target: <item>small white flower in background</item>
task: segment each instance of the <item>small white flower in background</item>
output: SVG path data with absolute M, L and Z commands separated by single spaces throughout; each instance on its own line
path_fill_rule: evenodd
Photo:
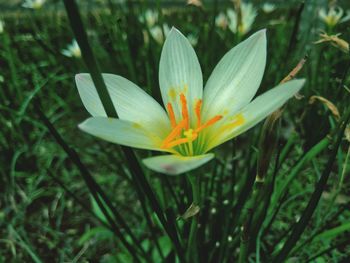
M 25 0 L 23 4 L 22 3 L 22 7 L 33 9 L 38 9 L 43 8 L 41 7 L 45 4 L 46 0 Z
M 150 28 L 154 26 L 157 23 L 158 19 L 158 12 L 154 10 L 148 9 L 147 9 L 144 15 L 144 17 L 141 17 L 141 22 L 143 22 Z
M 188 40 L 192 46 L 196 46 L 198 42 L 198 37 L 193 34 L 188 34 L 187 37 Z
M 155 26 L 151 28 L 150 27 L 150 32 L 151 36 L 155 39 L 157 43 L 162 44 L 164 43 L 165 39 L 169 33 L 170 32 L 170 28 L 167 24 L 163 24 L 163 32 L 162 29 L 160 26 Z M 193 34 L 188 34 L 187 37 L 188 41 L 190 42 L 192 46 L 196 46 L 198 42 L 198 37 Z
M 246 3 L 242 2 L 241 4 L 242 22 L 241 26 L 239 27 L 237 32 L 237 14 L 235 10 L 231 9 L 230 8 L 227 12 L 229 20 L 229 29 L 234 33 L 238 33 L 241 35 L 245 35 L 251 28 L 254 22 L 257 15 L 257 11 L 251 3 Z
M 0 34 L 4 32 L 4 28 L 5 24 L 1 19 L 0 21 Z
M 157 43 L 162 44 L 164 43 L 165 38 L 168 34 L 170 31 L 170 29 L 168 25 L 167 24 L 163 24 L 163 31 L 161 26 L 157 25 L 149 29 L 151 36 L 155 39 Z
M 199 0 L 187 0 L 187 4 L 190 5 L 192 5 L 198 7 L 203 7 L 203 5 L 201 1 Z
M 224 30 L 227 28 L 229 22 L 227 17 L 225 13 L 220 12 L 217 16 L 216 15 L 215 22 L 216 26 Z
M 350 11 L 347 11 L 347 15 L 343 17 L 344 13 L 343 9 L 342 8 L 337 6 L 335 8 L 334 6 L 329 8 L 328 13 L 325 8 L 320 9 L 318 14 L 320 19 L 328 26 L 331 27 L 331 28 L 340 23 L 343 23 L 350 20 Z
M 68 57 L 72 57 L 79 58 L 81 57 L 81 51 L 79 46 L 76 40 L 73 40 L 71 44 L 67 45 L 66 49 L 64 49 L 60 52 L 64 55 Z
M 276 6 L 274 4 L 270 3 L 264 3 L 262 7 L 263 12 L 268 13 L 269 13 L 273 12 L 276 8 Z
M 214 158 L 214 153 L 209 152 L 214 148 L 250 129 L 283 105 L 286 101 L 297 93 L 304 84 L 304 80 L 292 80 L 280 85 L 253 99 L 262 80 L 266 62 L 266 30 L 260 30 L 232 49 L 221 59 L 214 69 L 203 91 L 203 80 L 201 68 L 195 52 L 188 40 L 178 29 L 172 28 L 167 37 L 162 50 L 159 68 L 159 81 L 162 98 L 165 109 L 153 98 L 135 84 L 121 76 L 110 74 L 102 74 L 119 119 L 107 117 L 100 100 L 90 74 L 76 74 L 76 83 L 80 96 L 85 107 L 92 116 L 79 125 L 80 129 L 90 134 L 111 142 L 132 147 L 163 152 L 167 154 L 143 159 L 144 166 L 157 172 L 173 175 L 180 174 L 199 167 Z

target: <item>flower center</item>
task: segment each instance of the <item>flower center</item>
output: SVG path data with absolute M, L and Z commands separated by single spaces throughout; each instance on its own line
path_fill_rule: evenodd
M 180 95 L 181 107 L 182 119 L 177 123 L 171 102 L 167 104 L 167 108 L 171 124 L 172 130 L 169 134 L 163 141 L 160 148 L 166 149 L 170 149 L 182 145 L 186 144 L 186 148 L 185 152 L 189 155 L 193 155 L 194 154 L 192 142 L 198 138 L 200 132 L 206 128 L 214 124 L 218 121 L 224 116 L 218 114 L 203 124 L 201 122 L 201 112 L 202 100 L 198 100 L 193 110 L 194 110 L 196 117 L 196 127 L 191 128 L 190 126 L 189 111 L 188 113 L 187 101 L 185 96 L 182 92 Z

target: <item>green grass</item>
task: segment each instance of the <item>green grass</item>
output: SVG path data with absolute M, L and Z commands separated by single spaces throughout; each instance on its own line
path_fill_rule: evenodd
M 331 32 L 319 19 L 316 10 L 322 5 L 317 1 L 306 1 L 302 13 L 298 16 L 300 5 L 282 6 L 269 15 L 260 10 L 251 30 L 242 39 L 259 29 L 267 27 L 268 45 L 268 61 L 259 94 L 278 84 L 307 53 L 308 59 L 298 76 L 308 80 L 301 91 L 301 98 L 289 101 L 273 132 L 277 143 L 267 164 L 268 169 L 263 182 L 255 181 L 257 164 L 267 149 L 259 143 L 262 130 L 261 124 L 235 139 L 217 148 L 215 160 L 190 174 L 201 178 L 199 188 L 201 209 L 196 218 L 201 226 L 197 230 L 197 248 L 192 248 L 189 256 L 187 245 L 193 219 L 177 219 L 192 203 L 191 184 L 186 175 L 171 177 L 154 173 L 142 167 L 146 180 L 137 182 L 130 171 L 127 160 L 121 147 L 99 140 L 80 131 L 76 126 L 88 117 L 74 84 L 74 75 L 88 70 L 81 58 L 67 58 L 60 53 L 74 37 L 64 9 L 11 12 L 0 14 L 5 23 L 4 32 L 0 34 L 0 63 L 1 67 L 0 96 L 0 262 L 133 262 L 133 258 L 121 240 L 129 244 L 141 262 L 177 262 L 182 248 L 186 258 L 196 254 L 200 262 L 238 262 L 239 257 L 245 262 L 272 262 L 294 235 L 295 241 L 288 255 L 290 262 L 342 262 L 349 260 L 350 248 L 348 244 L 350 210 L 349 203 L 349 141 L 342 133 L 341 124 L 349 110 L 350 92 L 349 55 L 328 43 L 312 44 L 319 39 L 317 29 L 325 30 L 330 34 L 342 33 L 341 38 L 350 40 L 349 22 L 337 25 Z M 90 44 L 101 71 L 121 75 L 136 83 L 161 102 L 158 84 L 158 66 L 162 44 L 149 36 L 149 28 L 137 18 L 150 7 L 146 3 L 138 5 L 114 5 L 80 10 Z M 214 4 L 203 9 L 186 6 L 161 8 L 158 22 L 174 25 L 186 35 L 193 34 L 199 38 L 195 48 L 206 80 L 223 54 L 241 40 L 231 32 L 214 26 L 214 15 L 231 4 L 218 7 Z M 87 175 L 56 141 L 38 113 L 35 104 L 42 110 L 67 145 L 76 151 L 85 169 L 91 174 L 113 205 L 104 211 L 92 197 L 96 192 L 102 205 L 107 205 Z M 312 95 L 321 96 L 332 102 L 340 113 L 340 120 L 320 101 L 308 103 Z M 307 210 L 309 202 L 323 192 L 315 210 Z M 169 237 L 169 232 L 178 234 L 180 250 L 173 247 L 174 237 Z M 307 218 L 296 227 L 303 230 L 299 238 L 295 231 L 295 223 L 301 218 Z M 156 204 L 145 189 L 148 182 L 156 197 Z M 136 157 L 140 159 L 153 153 L 135 150 Z M 166 217 L 167 232 L 158 215 Z M 329 176 L 328 181 L 316 187 L 318 181 Z M 160 214 L 155 213 L 154 209 L 158 204 L 161 209 Z M 114 209 L 123 219 L 118 221 Z M 125 221 L 128 227 L 121 227 L 121 221 Z M 245 233 L 249 241 L 245 243 Z M 148 41 L 143 37 L 148 34 Z

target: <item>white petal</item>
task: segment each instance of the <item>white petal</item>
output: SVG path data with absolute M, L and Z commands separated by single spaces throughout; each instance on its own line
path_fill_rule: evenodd
M 235 121 L 235 116 L 239 116 L 239 115 L 243 117 L 243 124 L 227 129 L 223 128 L 228 124 L 227 122 L 222 125 L 222 127 L 211 131 L 211 139 L 209 139 L 208 146 L 206 150 L 207 151 L 233 138 L 246 131 L 258 123 L 279 108 L 290 98 L 300 90 L 303 85 L 305 81 L 304 79 L 299 79 L 297 80 L 293 80 L 286 83 L 280 85 L 261 95 L 255 99 L 234 116 L 233 115 L 231 119 L 231 123 Z
M 214 158 L 214 154 L 210 153 L 209 154 L 187 157 L 176 155 L 165 155 L 148 158 L 143 160 L 143 162 L 148 168 L 157 172 L 172 175 L 176 175 L 187 172 L 200 166 L 204 164 Z
M 165 151 L 160 148 L 161 140 L 158 135 L 151 132 L 141 125 L 133 122 L 111 118 L 103 117 L 91 117 L 79 125 L 79 128 L 88 133 L 102 139 L 110 142 L 141 149 L 147 149 L 161 151 Z
M 99 97 L 90 75 L 86 73 L 80 73 L 82 74 L 77 74 L 75 77 L 76 85 L 81 99 L 87 111 L 93 116 L 106 116 L 106 114 Z
M 149 95 L 147 93 L 132 82 L 120 76 L 111 74 L 103 74 L 103 78 L 120 119 L 138 123 L 155 133 L 160 132 L 164 138 L 169 131 L 170 125 L 166 113 L 159 103 L 158 103 Z M 91 74 L 77 74 L 75 78 L 79 93 L 85 107 L 92 116 L 106 116 L 106 115 L 90 75 Z
M 224 115 L 237 111 L 250 102 L 254 96 L 261 82 L 266 62 L 266 33 L 264 29 L 256 33 L 232 49 L 223 57 L 215 68 L 208 81 L 204 90 L 203 108 L 202 113 L 203 119 L 211 118 L 215 115 L 219 114 Z
M 161 56 L 159 70 L 159 80 L 162 97 L 165 107 L 169 102 L 172 104 L 177 121 L 179 121 L 181 117 L 181 111 L 180 94 L 183 93 L 186 97 L 191 120 L 194 124 L 194 110 L 195 104 L 198 99 L 202 99 L 203 82 L 201 68 L 194 50 L 189 42 L 184 35 L 174 28 L 172 28 L 164 44 Z

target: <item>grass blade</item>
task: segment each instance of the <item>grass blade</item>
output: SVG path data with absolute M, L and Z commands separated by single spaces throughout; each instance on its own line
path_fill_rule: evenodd
M 279 253 L 273 260 L 272 263 L 284 262 L 284 261 L 288 256 L 290 252 L 296 244 L 311 218 L 314 212 L 321 197 L 321 195 L 326 185 L 332 170 L 332 166 L 335 160 L 338 149 L 340 146 L 341 142 L 346 126 L 349 121 L 350 115 L 350 110 L 346 113 L 345 122 L 341 123 L 339 131 L 337 135 L 337 139 L 333 146 L 331 153 L 325 168 L 318 182 L 317 182 L 315 190 L 312 195 L 300 219 L 293 228 L 292 232 Z
M 117 237 L 119 237 L 123 244 L 134 258 L 136 262 L 140 262 L 137 256 L 137 253 L 133 247 L 129 243 L 111 217 L 104 204 L 108 205 L 110 209 L 116 217 L 116 218 L 122 226 L 128 228 L 126 224 L 120 216 L 102 190 L 95 181 L 85 166 L 81 161 L 78 155 L 75 150 L 70 147 L 66 143 L 49 120 L 41 110 L 37 104 L 34 104 L 35 111 L 46 126 L 57 142 L 67 154 L 72 162 L 76 165 L 80 172 L 84 180 L 95 200 L 98 204 L 104 215 L 108 221 Z M 128 231 L 132 238 L 133 236 L 131 232 L 132 231 Z M 140 242 L 135 242 L 136 244 L 140 244 Z M 146 253 L 142 250 L 141 250 L 144 254 Z

